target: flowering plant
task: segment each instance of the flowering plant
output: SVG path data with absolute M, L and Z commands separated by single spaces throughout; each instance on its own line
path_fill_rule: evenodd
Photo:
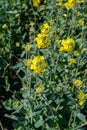
M 12 114 L 5 116 L 12 118 L 14 121 L 13 125 L 15 130 L 34 130 L 38 129 L 43 130 L 79 130 L 87 125 L 87 116 L 86 118 L 87 112 L 86 108 L 87 106 L 87 92 L 86 88 L 87 86 L 86 81 L 87 83 L 86 75 L 87 77 L 86 60 L 86 55 L 87 47 L 86 43 L 87 39 L 86 28 L 87 28 L 86 19 L 86 11 L 87 13 L 86 6 L 87 2 L 84 0 L 58 0 L 60 1 L 54 0 L 37 0 L 37 1 L 33 0 L 29 3 L 30 10 L 33 12 L 29 20 L 28 26 L 26 31 L 30 32 L 26 34 L 25 41 L 25 45 L 23 45 L 22 52 L 20 56 L 20 60 L 18 62 L 13 68 L 16 72 L 16 74 L 20 80 L 21 84 L 20 89 L 13 92 L 13 96 L 2 104 L 9 110 L 13 110 Z M 3 28 L 7 28 L 6 26 Z

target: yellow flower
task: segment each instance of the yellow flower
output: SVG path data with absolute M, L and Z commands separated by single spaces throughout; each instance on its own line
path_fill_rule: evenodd
M 84 0 L 77 0 L 78 3 L 84 3 Z
M 40 33 L 39 33 L 35 39 L 36 43 L 37 42 L 36 46 L 39 48 L 45 48 L 49 46 L 51 44 L 50 41 L 49 37 L 44 34 Z
M 12 105 L 14 109 L 18 108 L 19 104 L 19 101 L 14 101 Z
M 67 0 L 69 1 L 65 3 L 65 6 L 68 10 L 72 8 L 76 5 L 76 0 Z
M 29 67 L 31 64 L 31 59 L 26 59 L 25 62 L 25 66 Z
M 85 53 L 87 50 L 87 48 L 83 48 L 81 51 L 81 54 Z
M 64 47 L 62 45 L 60 48 L 60 51 L 64 51 Z
M 79 52 L 77 51 L 75 51 L 74 54 L 74 56 L 79 56 Z
M 62 0 L 59 0 L 57 4 L 57 5 L 61 7 L 63 4 Z
M 3 24 L 2 27 L 4 29 L 8 28 L 7 27 L 7 24 Z
M 50 25 L 53 25 L 54 24 L 54 20 L 50 19 L 52 20 L 49 20 Z
M 84 20 L 80 19 L 79 21 L 78 19 L 78 26 L 83 26 L 84 24 Z
M 24 46 L 24 48 L 26 51 L 30 51 L 31 47 L 32 46 L 28 44 Z
M 74 80 L 73 83 L 75 86 L 81 88 L 83 84 L 83 82 L 82 81 L 77 79 L 78 80 Z
M 44 85 L 41 85 L 36 88 L 36 93 L 40 93 L 45 89 Z
M 62 40 L 61 45 L 63 46 L 60 47 L 60 51 L 70 52 L 73 51 L 74 47 L 75 49 L 75 42 L 72 38 L 68 37 L 66 38 L 68 39 Z
M 35 39 L 36 43 L 37 42 L 36 46 L 39 48 L 44 48 L 48 47 L 51 43 L 50 42 L 50 34 L 51 26 L 48 25 L 48 23 L 44 23 L 46 24 L 43 24 L 41 29 L 41 33 L 37 34 L 36 38 Z
M 40 5 L 41 1 L 42 0 L 32 0 L 33 2 L 33 6 L 37 7 L 38 6 Z
M 47 63 L 44 58 L 43 56 L 33 56 L 35 57 L 31 60 L 29 59 L 25 61 L 25 65 L 30 67 L 31 71 L 32 69 L 35 74 L 36 74 L 44 72 L 45 68 L 47 67 Z
M 46 10 L 45 9 L 45 5 L 40 5 L 40 11 Z
M 69 65 L 72 65 L 76 63 L 76 59 L 74 58 L 70 58 L 69 61 Z
M 82 106 L 85 102 L 87 98 L 87 94 L 86 94 L 81 90 L 80 90 L 77 95 L 77 98 L 80 106 L 81 105 Z
M 15 18 L 19 18 L 20 16 L 20 14 L 17 14 L 16 13 Z
M 49 23 L 44 23 L 46 24 L 43 24 L 41 31 L 42 34 L 48 34 L 50 32 L 51 28 L 52 27 L 47 24 Z
M 16 47 L 19 47 L 20 45 L 20 43 L 18 42 L 16 42 Z
M 68 15 L 67 14 L 63 14 L 63 16 L 67 17 Z
M 82 14 L 79 10 L 77 13 L 78 16 L 82 16 Z
M 56 38 L 56 43 L 59 44 L 61 43 L 61 40 L 57 39 Z

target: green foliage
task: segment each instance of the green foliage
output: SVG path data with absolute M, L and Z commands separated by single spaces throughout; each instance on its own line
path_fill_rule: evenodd
M 12 110 L 11 114 L 6 114 L 5 116 L 14 120 L 13 125 L 15 130 L 78 130 L 87 124 L 87 100 L 87 89 L 86 91 L 87 83 L 86 85 L 87 79 L 87 45 L 87 31 L 86 33 L 87 25 L 87 9 L 86 5 L 87 3 L 85 0 L 81 3 L 78 2 L 69 9 L 65 6 L 66 0 L 61 4 L 61 2 L 56 0 L 45 0 L 38 3 L 34 4 L 32 0 L 10 0 L 12 1 L 7 0 L 6 2 L 2 1 L 0 12 L 2 18 L 1 23 L 0 30 L 1 28 L 0 37 L 1 41 L 0 50 L 0 61 L 1 65 L 0 67 L 1 73 L 0 75 L 3 82 L 0 81 L 2 85 L 2 89 L 0 88 L 1 92 L 4 86 L 5 91 L 12 93 L 8 100 L 6 100 L 2 103 L 7 110 Z M 5 2 L 4 5 L 3 7 L 3 2 Z M 39 58 L 36 56 L 41 56 Z

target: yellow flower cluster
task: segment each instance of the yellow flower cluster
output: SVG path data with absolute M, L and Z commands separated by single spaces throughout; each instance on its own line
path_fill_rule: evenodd
M 76 4 L 76 0 L 67 0 L 69 1 L 65 3 L 65 7 L 68 9 L 69 9 L 73 8 Z
M 31 47 L 32 46 L 28 44 L 24 46 L 24 48 L 26 51 L 30 51 Z
M 85 102 L 87 98 L 87 94 L 86 94 L 81 90 L 80 90 L 77 95 L 77 98 L 80 106 L 81 105 L 82 106 Z
M 45 89 L 44 85 L 41 85 L 36 88 L 36 93 L 40 93 Z
M 68 37 L 66 38 L 68 39 L 62 40 L 61 45 L 63 46 L 60 47 L 60 51 L 70 52 L 74 50 L 75 46 L 75 42 L 72 38 Z
M 26 59 L 25 62 L 25 66 L 30 67 L 31 63 L 31 59 Z
M 75 5 L 76 7 L 76 4 L 84 2 L 84 0 L 68 0 L 65 4 L 65 6 L 68 10 L 74 7 Z
M 30 70 L 34 70 L 32 71 L 36 74 L 43 72 L 44 72 L 45 69 L 47 65 L 47 63 L 44 58 L 43 56 L 34 56 L 34 58 L 32 60 L 28 59 L 25 61 L 25 65 L 30 67 L 32 69 Z
M 83 82 L 82 81 L 77 79 L 78 80 L 74 80 L 73 83 L 74 85 L 80 88 L 81 86 L 82 88 Z
M 78 26 L 83 26 L 84 24 L 84 20 L 80 19 L 79 21 L 78 19 Z
M 63 1 L 61 0 L 59 0 L 57 4 L 57 5 L 61 7 L 63 5 Z
M 37 34 L 37 38 L 36 36 L 35 40 L 37 43 L 37 47 L 40 48 L 45 48 L 49 46 L 50 44 L 50 40 L 49 35 L 51 28 L 50 24 L 49 26 L 48 23 L 44 23 L 46 24 L 43 24 L 41 31 L 41 33 Z
M 69 65 L 72 65 L 76 63 L 76 59 L 74 58 L 70 58 L 69 61 Z
M 42 0 L 33 0 L 33 6 L 37 7 L 38 6 L 40 5 L 41 1 Z

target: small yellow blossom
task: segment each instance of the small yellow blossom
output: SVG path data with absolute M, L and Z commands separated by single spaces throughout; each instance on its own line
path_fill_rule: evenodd
M 77 95 L 77 97 L 79 105 L 81 105 L 82 106 L 85 102 L 87 98 L 87 94 L 86 94 L 81 90 L 80 90 Z
M 69 16 L 67 14 L 63 14 L 64 18 L 65 17 Z
M 40 11 L 46 10 L 45 9 L 45 5 L 40 5 Z
M 36 93 L 40 93 L 45 89 L 44 85 L 41 85 L 36 88 Z
M 56 38 L 56 43 L 59 44 L 61 43 L 61 40 L 57 39 Z
M 63 1 L 61 0 L 59 0 L 57 4 L 57 5 L 61 7 L 63 5 Z
M 53 25 L 54 24 L 54 20 L 52 19 L 48 21 L 50 25 Z
M 7 24 L 3 24 L 2 27 L 4 29 L 8 28 L 7 27 Z
M 41 30 L 41 33 L 46 34 L 48 34 L 50 32 L 51 28 L 51 27 L 48 23 L 44 23 Z
M 33 6 L 37 7 L 38 6 L 40 5 L 41 1 L 42 0 L 32 0 L 33 2 Z
M 81 54 L 85 53 L 87 50 L 87 48 L 83 48 L 81 51 Z
M 12 105 L 14 109 L 18 108 L 19 104 L 19 101 L 14 101 Z
M 70 58 L 69 61 L 69 65 L 72 65 L 76 63 L 76 59 L 74 58 Z
M 61 45 L 63 46 L 60 47 L 60 51 L 70 52 L 73 51 L 74 47 L 75 49 L 75 42 L 72 38 L 68 37 L 66 38 L 68 39 L 62 40 Z
M 28 44 L 24 46 L 24 48 L 26 51 L 30 51 L 31 47 L 32 46 Z
M 79 21 L 78 19 L 78 26 L 84 26 L 84 20 L 80 19 Z
M 82 16 L 82 14 L 79 10 L 77 13 L 78 16 Z
M 25 62 L 25 66 L 30 67 L 31 63 L 31 59 L 26 59 Z
M 83 84 L 83 82 L 81 80 L 77 79 L 78 80 L 74 80 L 73 83 L 75 86 L 81 88 Z
M 84 3 L 84 0 L 77 0 L 78 3 Z
M 16 47 L 19 47 L 20 45 L 20 43 L 18 42 L 16 42 Z
M 77 51 L 75 51 L 74 54 L 74 56 L 79 56 L 79 52 Z
M 16 13 L 15 18 L 19 18 L 20 16 L 20 14 L 17 14 Z

